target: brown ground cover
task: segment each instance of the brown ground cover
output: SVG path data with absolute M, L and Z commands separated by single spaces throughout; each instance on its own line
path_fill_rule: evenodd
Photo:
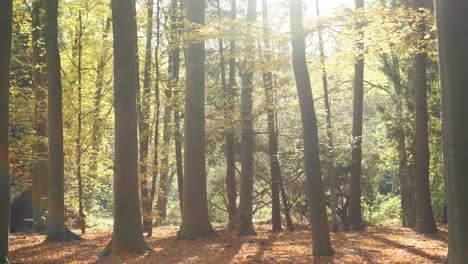
M 313 257 L 311 253 L 311 240 L 310 231 L 304 227 L 295 232 L 286 232 L 274 233 L 269 231 L 269 225 L 261 225 L 257 227 L 258 236 L 250 237 L 239 237 L 225 229 L 218 229 L 219 238 L 208 240 L 184 241 L 176 241 L 175 236 L 178 228 L 163 228 L 155 230 L 153 238 L 148 238 L 147 242 L 153 251 L 143 255 L 131 255 L 123 257 L 99 257 L 98 254 L 110 239 L 111 230 L 90 229 L 84 240 L 64 243 L 44 243 L 45 236 L 34 234 L 12 234 L 10 256 L 13 263 L 109 263 L 211 263 L 215 264 L 230 263 L 401 263 L 442 263 L 446 255 L 447 249 L 447 233 L 444 227 L 440 228 L 439 234 L 430 236 L 422 236 L 409 229 L 394 226 L 376 227 L 369 227 L 365 232 L 344 232 L 332 235 L 333 244 L 336 254 L 332 257 Z

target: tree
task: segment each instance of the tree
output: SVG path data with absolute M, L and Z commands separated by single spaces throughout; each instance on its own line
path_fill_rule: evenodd
M 111 240 L 102 253 L 103 256 L 131 253 L 142 253 L 149 250 L 143 238 L 142 218 L 139 193 L 138 162 L 137 117 L 136 95 L 138 78 L 138 74 L 136 57 L 137 51 L 137 34 L 135 12 L 135 0 L 112 0 L 112 18 L 114 38 L 114 93 L 115 115 L 115 146 L 114 169 L 114 226 Z
M 330 190 L 330 197 L 331 219 L 331 228 L 332 232 L 338 232 L 338 225 L 336 209 L 337 204 L 336 201 L 336 195 L 337 189 L 336 185 L 335 164 L 334 165 L 335 156 L 334 151 L 335 153 L 331 117 L 331 109 L 329 92 L 327 71 L 325 61 L 325 51 L 322 33 L 321 29 L 318 30 L 319 47 L 320 57 L 320 61 L 322 68 L 322 79 L 324 94 L 324 104 L 326 112 L 326 118 L 328 146 L 327 152 L 328 164 L 327 173 L 328 171 Z M 319 0 L 316 0 L 316 10 L 317 16 L 320 16 L 320 9 Z
M 208 212 L 208 205 L 206 185 L 205 136 L 205 111 L 204 107 L 205 97 L 205 45 L 203 40 L 195 42 L 188 42 L 186 50 L 186 78 L 185 109 L 184 128 L 185 132 L 184 173 L 184 209 L 182 213 L 182 221 L 178 236 L 179 239 L 193 239 L 199 237 L 212 237 L 216 234 L 210 223 Z M 187 20 L 195 25 L 200 26 L 204 25 L 205 21 L 205 0 L 189 0 L 185 2 L 186 10 Z M 194 32 L 195 28 L 189 28 L 188 32 Z
M 346 221 L 346 229 L 360 230 L 364 229 L 364 226 L 362 218 L 361 197 L 362 158 L 362 141 L 363 119 L 364 79 L 363 32 L 363 25 L 359 20 L 356 24 L 356 28 L 358 32 L 357 48 L 358 54 L 355 62 L 354 89 L 353 112 L 352 146 L 351 179 L 350 206 L 348 218 Z M 357 11 L 364 9 L 364 0 L 355 0 Z
M 256 234 L 254 228 L 252 219 L 253 217 L 253 188 L 254 166 L 254 142 L 253 119 L 252 111 L 253 105 L 253 74 L 254 62 L 250 55 L 245 55 L 243 65 L 241 100 L 241 169 L 240 192 L 240 199 L 238 211 L 239 219 L 238 235 L 252 235 Z M 256 20 L 256 11 L 257 0 L 248 0 L 247 19 L 248 23 L 254 23 Z M 253 52 L 253 48 L 255 44 L 253 39 L 247 43 L 247 52 Z
M 426 0 L 413 0 L 414 7 L 420 16 L 416 22 L 416 35 L 419 42 L 417 48 L 416 54 L 414 57 L 414 69 L 415 73 L 414 80 L 414 84 L 416 92 L 416 121 L 415 144 L 415 177 L 416 209 L 416 232 L 425 234 L 437 232 L 437 228 L 434 220 L 431 202 L 431 196 L 429 182 L 429 145 L 428 130 L 427 79 L 426 71 L 427 65 L 427 52 L 425 51 L 427 44 L 425 44 L 426 26 L 426 21 L 420 8 L 426 8 L 425 4 Z
M 45 229 L 45 223 L 43 219 L 47 206 L 47 195 L 48 159 L 47 132 L 47 110 L 45 74 L 46 63 L 44 53 L 43 35 L 44 29 L 44 14 L 45 0 L 35 0 L 32 4 L 32 59 L 34 67 L 32 67 L 32 74 L 34 94 L 34 128 L 35 132 L 34 155 L 34 159 L 31 165 L 32 191 L 33 199 L 33 210 L 34 228 L 37 230 Z
M 9 162 L 9 97 L 10 75 L 11 46 L 12 38 L 12 0 L 0 1 L 0 37 L 3 41 L 0 41 L 0 120 L 3 120 L 0 123 L 0 263 L 3 264 L 9 263 L 8 256 L 10 221 L 10 185 Z
M 150 100 L 151 80 L 152 52 L 153 20 L 153 14 L 154 0 L 147 0 L 147 19 L 145 57 L 144 68 L 143 90 L 143 94 L 141 102 L 141 108 L 139 108 L 139 147 L 140 145 L 139 152 L 140 157 L 139 166 L 140 190 L 142 202 L 143 220 L 143 225 L 144 231 L 150 233 L 149 229 L 151 228 L 151 207 L 149 195 L 148 176 L 148 156 L 150 132 L 149 118 L 150 116 Z
M 468 184 L 466 176 L 468 172 L 468 154 L 466 150 L 468 146 L 468 117 L 465 113 L 466 107 L 466 98 L 468 98 L 468 90 L 465 86 L 468 82 L 468 76 L 465 71 L 468 66 L 468 52 L 465 48 L 468 44 L 468 26 L 465 19 L 468 8 L 468 2 L 461 0 L 436 0 L 439 45 L 440 67 L 442 95 L 443 128 L 444 132 L 444 152 L 447 200 L 448 204 L 449 248 L 447 264 L 468 263 L 468 225 L 468 212 L 467 208 L 468 198 L 466 191 Z
M 313 255 L 318 256 L 328 256 L 333 254 L 330 238 L 329 229 L 325 205 L 325 200 L 322 183 L 319 152 L 319 143 L 316 117 L 314 103 L 306 58 L 305 33 L 303 28 L 302 5 L 302 0 L 290 0 L 289 5 L 290 11 L 293 67 L 299 100 L 303 132 L 304 148 L 304 162 L 306 178 L 306 186 L 310 216 L 310 223 L 312 228 L 313 250 Z
M 237 192 L 236 181 L 235 150 L 235 138 L 234 119 L 233 114 L 235 110 L 235 93 L 234 88 L 236 85 L 236 59 L 234 54 L 236 49 L 236 43 L 233 38 L 230 42 L 229 73 L 229 77 L 228 85 L 226 85 L 227 108 L 225 114 L 225 119 L 228 126 L 225 137 L 225 151 L 227 167 L 226 168 L 226 185 L 228 200 L 228 206 L 229 225 L 232 229 L 236 224 L 237 218 Z M 235 20 L 237 15 L 237 11 L 236 0 L 231 0 L 230 19 Z
M 163 140 L 164 144 L 162 149 L 161 172 L 157 205 L 157 209 L 159 216 L 159 220 L 162 224 L 166 220 L 167 212 L 167 206 L 169 193 L 172 177 L 169 177 L 169 173 L 170 169 L 169 164 L 169 158 L 171 146 L 171 132 L 174 132 L 171 128 L 171 120 L 173 109 L 173 91 L 177 86 L 179 80 L 180 58 L 180 49 L 177 19 L 179 11 L 177 0 L 171 0 L 170 19 L 169 44 L 168 72 L 169 76 L 168 84 L 165 90 L 165 104 L 163 120 Z
M 155 110 L 155 115 L 154 144 L 154 149 L 153 168 L 151 186 L 148 205 L 150 219 L 147 228 L 147 236 L 150 237 L 152 236 L 153 227 L 153 206 L 154 200 L 156 193 L 156 184 L 157 176 L 159 172 L 159 157 L 158 153 L 159 145 L 159 130 L 160 108 L 160 89 L 159 85 L 160 81 L 159 60 L 160 36 L 160 29 L 161 25 L 160 18 L 161 9 L 160 5 L 160 1 L 156 1 L 156 35 L 155 58 L 155 95 L 156 99 Z
M 48 95 L 48 125 L 49 147 L 49 166 L 48 189 L 48 207 L 47 230 L 47 241 L 62 241 L 66 240 L 65 227 L 64 196 L 64 165 L 62 109 L 62 88 L 60 66 L 60 57 L 58 45 L 58 0 L 46 1 L 45 43 L 46 47 Z
M 278 138 L 275 119 L 276 113 L 275 93 L 273 85 L 273 74 L 270 70 L 263 73 L 263 81 L 265 92 L 268 128 L 269 146 L 270 164 L 271 182 L 272 204 L 272 231 L 282 231 L 281 221 L 280 200 L 280 184 L 281 170 L 278 155 Z M 266 38 L 264 41 L 265 49 L 265 53 L 264 58 L 266 62 L 271 61 L 272 57 L 271 52 L 271 43 L 267 35 L 271 33 L 269 18 L 268 4 L 267 0 L 262 0 L 262 15 L 264 31 Z

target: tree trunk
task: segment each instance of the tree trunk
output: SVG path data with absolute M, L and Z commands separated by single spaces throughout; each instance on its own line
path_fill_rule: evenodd
M 78 189 L 79 217 L 78 224 L 81 230 L 81 234 L 86 234 L 86 223 L 83 205 L 83 190 L 82 167 L 82 121 L 83 117 L 82 108 L 82 45 L 83 27 L 82 23 L 81 10 L 79 12 L 79 21 L 78 44 L 78 62 L 77 66 L 78 78 L 78 107 L 77 120 L 78 126 L 76 142 L 77 151 L 76 156 L 77 173 Z
M 256 235 L 253 224 L 253 184 L 254 170 L 253 165 L 254 143 L 253 118 L 252 114 L 253 102 L 253 80 L 254 62 L 251 54 L 244 57 L 242 80 L 241 103 L 241 165 L 240 200 L 238 212 L 239 218 L 239 224 L 238 235 Z M 248 0 L 247 19 L 248 23 L 255 23 L 256 19 L 256 10 L 257 0 Z M 247 52 L 253 53 L 254 41 L 250 41 L 247 45 Z
M 149 201 L 148 170 L 148 155 L 150 131 L 149 119 L 150 115 L 150 94 L 151 80 L 152 52 L 153 19 L 153 12 L 154 0 L 147 0 L 147 17 L 146 40 L 145 60 L 144 67 L 143 94 L 141 102 L 141 110 L 139 114 L 139 156 L 140 154 L 139 167 L 140 191 L 141 195 L 143 216 L 143 226 L 144 232 L 149 232 L 151 217 L 151 213 Z
M 234 119 L 233 114 L 235 110 L 235 93 L 234 88 L 236 85 L 236 59 L 234 56 L 236 44 L 235 40 L 231 40 L 230 43 L 229 72 L 229 83 L 226 87 L 225 95 L 227 99 L 227 102 L 225 116 L 225 122 L 228 126 L 226 131 L 225 140 L 226 170 L 226 183 L 228 202 L 228 212 L 229 222 L 228 226 L 231 228 L 235 228 L 237 224 L 237 196 L 235 156 L 235 138 Z M 230 18 L 235 21 L 237 12 L 236 0 L 231 0 L 231 5 Z
M 395 107 L 395 111 L 396 115 L 395 120 L 395 132 L 397 148 L 399 158 L 398 175 L 400 187 L 401 203 L 401 219 L 403 227 L 415 227 L 416 221 L 416 214 L 414 188 L 414 180 L 408 164 L 407 145 L 406 143 L 407 131 L 405 127 L 404 108 L 404 103 L 401 97 L 404 95 L 404 89 L 401 78 L 400 71 L 400 61 L 398 56 L 392 50 L 391 57 L 386 54 L 382 55 L 383 61 L 383 68 L 382 72 L 387 76 L 390 82 L 392 82 L 395 92 L 393 96 L 393 100 Z
M 322 68 L 322 79 L 324 94 L 324 102 L 326 113 L 327 133 L 328 147 L 327 152 L 328 162 L 328 166 L 327 170 L 329 179 L 330 191 L 331 224 L 331 232 L 338 232 L 338 223 L 336 209 L 337 208 L 336 195 L 337 190 L 336 183 L 336 178 L 334 161 L 335 157 L 334 153 L 335 151 L 334 144 L 333 131 L 331 119 L 331 110 L 329 94 L 328 82 L 328 78 L 326 69 L 324 44 L 323 42 L 321 26 L 319 26 L 318 36 L 319 40 L 319 44 L 320 60 Z M 319 0 L 316 0 L 316 10 L 317 16 L 320 16 L 320 11 Z
M 169 159 L 171 143 L 171 120 L 173 108 L 173 91 L 177 86 L 179 79 L 180 51 L 179 44 L 177 19 L 178 9 L 178 0 L 172 0 L 171 4 L 170 19 L 169 43 L 170 48 L 168 64 L 168 69 L 169 77 L 168 86 L 165 92 L 165 105 L 163 123 L 164 123 L 163 132 L 163 140 L 164 144 L 161 163 L 161 177 L 160 179 L 158 199 L 157 203 L 158 217 L 160 224 L 166 221 L 169 190 L 171 183 L 169 180 Z
M 303 130 L 304 148 L 304 162 L 306 178 L 308 200 L 308 204 L 310 212 L 310 221 L 312 229 L 313 249 L 313 255 L 318 256 L 328 256 L 333 254 L 331 243 L 325 204 L 325 199 L 322 184 L 319 151 L 319 143 L 314 103 L 311 86 L 309 73 L 307 67 L 306 54 L 305 35 L 302 23 L 303 23 L 302 12 L 303 8 L 301 0 L 290 0 L 289 4 L 290 10 L 293 66 L 299 100 Z
M 114 169 L 114 225 L 112 239 L 102 253 L 104 255 L 118 255 L 128 253 L 142 253 L 149 250 L 143 238 L 143 234 L 140 199 L 139 194 L 138 163 L 138 152 L 136 98 L 138 75 L 136 56 L 137 52 L 137 37 L 135 1 L 131 0 L 112 0 L 112 16 L 114 39 L 114 92 L 115 114 L 115 146 Z
M 291 211 L 291 207 L 289 203 L 285 189 L 283 182 L 283 178 L 281 177 L 279 178 L 280 184 L 280 190 L 283 207 L 284 213 L 286 220 L 287 230 L 292 232 L 296 230 L 295 229 L 291 216 L 290 211 Z
M 263 72 L 263 81 L 265 92 L 265 96 L 268 127 L 269 146 L 270 166 L 271 180 L 272 202 L 272 231 L 282 231 L 281 221 L 280 198 L 280 183 L 281 171 L 278 156 L 278 136 L 276 132 L 275 116 L 276 112 L 275 93 L 273 86 L 273 75 L 271 71 Z M 262 0 L 262 13 L 264 32 L 266 36 L 272 33 L 271 32 L 269 21 L 269 13 L 267 0 Z M 265 56 L 264 54 L 265 63 L 272 61 L 271 48 L 271 42 L 267 37 L 264 42 Z
M 415 154 L 416 211 L 416 232 L 425 234 L 437 232 L 437 228 L 434 220 L 431 202 L 431 198 L 429 182 L 429 154 L 428 121 L 427 96 L 427 78 L 426 73 L 427 61 L 426 44 L 422 43 L 418 47 L 418 53 L 414 56 L 415 64 L 415 77 L 414 82 L 416 93 L 416 121 L 415 144 L 416 151 Z M 416 33 L 420 42 L 425 42 L 426 27 L 424 18 L 416 22 L 417 29 Z M 414 0 L 414 9 L 425 8 L 425 0 Z
M 205 45 L 203 40 L 196 42 L 191 42 L 187 43 L 186 54 L 186 87 L 185 100 L 184 137 L 185 143 L 184 160 L 185 164 L 184 169 L 184 209 L 182 215 L 182 221 L 180 229 L 178 233 L 178 239 L 193 239 L 199 237 L 212 237 L 216 234 L 210 223 L 208 212 L 208 204 L 206 184 L 205 137 L 205 111 L 204 107 L 205 99 Z M 202 26 L 205 22 L 205 0 L 191 0 L 186 2 L 186 8 L 187 20 L 192 23 Z M 193 30 L 189 28 L 189 32 Z
M 147 228 L 147 236 L 150 237 L 152 236 L 153 228 L 153 208 L 154 200 L 156 193 L 156 186 L 157 176 L 159 172 L 159 130 L 160 108 L 160 95 L 159 82 L 160 78 L 159 63 L 160 32 L 160 12 L 161 10 L 160 5 L 160 1 L 156 1 L 156 21 L 157 25 L 155 55 L 155 95 L 156 99 L 155 112 L 155 116 L 154 147 L 153 170 L 152 175 L 151 186 L 149 198 L 149 212 L 150 219 Z
M 182 214 L 183 208 L 183 167 L 182 144 L 183 136 L 181 132 L 180 116 L 181 108 L 182 104 L 179 92 L 179 88 L 173 90 L 174 114 L 174 132 L 176 164 L 177 181 L 178 187 L 179 205 Z M 182 19 L 180 13 L 183 8 L 182 3 L 183 1 L 181 0 L 179 6 L 177 6 L 177 1 L 174 1 L 174 8 L 176 24 L 175 30 L 176 30 L 178 35 L 182 33 L 181 23 Z M 177 80 L 177 84 L 179 83 L 180 63 L 180 39 L 178 36 L 175 43 L 176 47 L 174 53 L 176 54 L 175 58 L 177 60 L 173 68 L 177 67 L 175 76 Z
M 62 90 L 60 60 L 57 35 L 58 27 L 57 23 L 58 13 L 58 0 L 46 1 L 46 27 L 45 38 L 47 62 L 48 103 L 48 125 L 49 147 L 49 164 L 48 191 L 48 207 L 47 230 L 47 241 L 63 241 L 66 239 L 65 228 L 64 196 L 64 161 L 63 138 L 62 107 Z
M 449 250 L 447 264 L 468 263 L 468 214 L 467 206 L 468 200 L 466 193 L 468 185 L 467 177 L 468 169 L 468 151 L 468 117 L 466 113 L 466 98 L 468 98 L 468 90 L 466 86 L 468 79 L 466 72 L 468 65 L 468 53 L 466 49 L 468 42 L 468 24 L 466 24 L 466 10 L 468 10 L 468 2 L 461 0 L 436 0 L 438 28 L 442 100 L 444 140 L 444 152 L 447 200 L 448 204 Z
M 353 113 L 352 146 L 351 179 L 350 204 L 349 214 L 346 223 L 346 229 L 359 230 L 364 230 L 364 224 L 362 219 L 361 196 L 362 158 L 362 141 L 363 119 L 363 107 L 364 93 L 363 89 L 364 73 L 364 56 L 363 52 L 364 47 L 363 40 L 363 24 L 357 21 L 356 26 L 358 33 L 357 47 L 359 52 L 357 56 L 357 60 L 355 63 L 354 90 Z M 364 7 L 364 0 L 355 0 L 357 11 L 362 11 Z
M 100 51 L 101 53 L 98 60 L 96 67 L 96 78 L 95 82 L 96 90 L 94 94 L 94 102 L 93 115 L 91 149 L 90 168 L 91 178 L 96 179 L 99 175 L 99 157 L 101 148 L 103 132 L 102 123 L 103 125 L 103 119 L 101 116 L 101 109 L 102 105 L 101 102 L 103 98 L 105 85 L 104 77 L 105 75 L 104 73 L 109 61 L 107 40 L 111 27 L 111 19 L 109 16 L 106 20 L 104 30 L 102 34 L 102 48 Z M 92 188 L 92 195 L 95 195 L 97 189 L 91 186 Z
M 0 41 L 0 120 L 3 120 L 0 123 L 0 264 L 4 264 L 9 263 L 8 257 L 10 222 L 10 186 L 9 163 L 9 102 L 10 70 L 12 31 L 12 0 L 6 0 L 0 2 L 0 33 L 0 37 L 3 41 Z
M 47 128 L 47 109 L 46 94 L 45 71 L 46 63 L 44 53 L 43 34 L 45 1 L 41 0 L 35 0 L 32 4 L 32 47 L 33 51 L 32 56 L 33 63 L 32 72 L 34 95 L 34 127 L 35 133 L 34 154 L 34 158 L 31 165 L 32 191 L 33 201 L 33 211 L 34 229 L 38 231 L 45 229 L 45 223 L 44 218 L 47 207 L 47 188 L 48 166 Z

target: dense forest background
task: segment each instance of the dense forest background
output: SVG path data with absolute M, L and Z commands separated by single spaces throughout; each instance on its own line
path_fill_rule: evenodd
M 141 95 L 140 102 L 148 107 L 147 121 L 150 131 L 148 169 L 154 172 L 153 159 L 160 159 L 157 180 L 167 180 L 167 190 L 158 192 L 156 201 L 163 199 L 168 212 L 162 222 L 169 224 L 179 224 L 180 220 L 176 174 L 175 124 L 172 111 L 182 113 L 181 100 L 183 96 L 184 70 L 176 81 L 171 80 L 168 58 L 170 51 L 180 44 L 168 45 L 172 34 L 185 38 L 206 37 L 207 70 L 206 75 L 207 158 L 208 190 L 211 220 L 220 223 L 227 222 L 226 167 L 224 134 L 229 128 L 235 131 L 236 178 L 239 178 L 240 124 L 240 78 L 236 71 L 232 112 L 225 109 L 227 104 L 224 92 L 228 60 L 238 58 L 237 65 L 246 52 L 255 57 L 254 70 L 254 113 L 255 147 L 254 208 L 256 221 L 264 221 L 271 218 L 267 108 L 275 107 L 275 128 L 278 134 L 278 154 L 288 204 L 295 219 L 305 220 L 307 215 L 304 168 L 302 162 L 302 136 L 298 102 L 291 65 L 286 2 L 269 1 L 269 30 L 265 31 L 263 23 L 247 24 L 244 18 L 246 4 L 239 0 L 237 12 L 240 19 L 229 19 L 230 3 L 209 1 L 207 5 L 207 25 L 194 34 L 188 35 L 171 31 L 171 12 L 180 12 L 179 7 L 174 11 L 170 1 L 161 1 L 153 20 L 160 21 L 147 23 L 147 1 L 137 2 L 140 85 L 152 87 Z M 400 197 L 401 152 L 406 151 L 408 173 L 414 173 L 415 129 L 414 54 L 418 47 L 412 22 L 417 14 L 402 3 L 370 1 L 363 12 L 355 13 L 351 2 L 335 6 L 327 16 L 316 16 L 315 3 L 305 3 L 308 60 L 315 101 L 326 190 L 329 184 L 326 171 L 329 160 L 328 152 L 333 152 L 336 175 L 338 205 L 341 219 L 345 215 L 350 186 L 352 135 L 354 61 L 356 54 L 354 20 L 364 20 L 365 62 L 362 183 L 364 220 L 373 224 L 399 221 Z M 65 162 L 65 199 L 68 210 L 78 212 L 78 200 L 82 199 L 89 226 L 97 225 L 112 215 L 113 130 L 112 59 L 109 4 L 101 1 L 66 1 L 60 4 L 59 25 L 59 39 L 62 64 Z M 30 187 L 39 143 L 48 139 L 39 135 L 37 127 L 43 117 L 37 106 L 46 102 L 32 82 L 34 71 L 44 74 L 44 65 L 33 65 L 33 45 L 41 49 L 39 58 L 44 57 L 43 42 L 32 43 L 31 33 L 42 25 L 33 25 L 33 17 L 45 12 L 27 2 L 15 1 L 14 46 L 12 62 L 11 135 L 11 161 L 13 173 L 13 196 Z M 425 12 L 429 29 L 425 38 L 429 56 L 427 72 L 430 156 L 430 184 L 435 217 L 443 220 L 445 202 L 441 134 L 440 93 L 433 19 L 429 12 Z M 322 36 L 328 85 L 334 148 L 330 149 L 327 138 L 326 110 L 323 98 L 322 65 L 318 35 L 320 29 Z M 266 104 L 262 72 L 272 72 L 274 88 L 274 106 Z M 148 73 L 145 64 L 146 30 L 152 25 L 152 49 L 159 45 L 156 57 L 152 57 Z M 255 50 L 246 51 L 244 42 L 255 39 Z M 160 128 L 157 151 L 154 146 L 156 126 Z M 226 122 L 224 114 L 227 110 L 234 116 L 232 122 Z M 236 50 L 231 54 L 229 44 L 236 41 Z M 403 150 L 398 148 L 402 137 L 407 147 Z M 79 181 L 82 185 L 82 198 L 79 197 Z M 143 84 L 148 75 L 151 84 Z M 159 90 L 156 99 L 155 85 Z M 183 53 L 180 64 L 184 65 Z
M 118 189 L 124 185 L 115 185 L 117 171 L 129 165 L 115 166 L 122 157 L 122 149 L 114 146 L 126 144 L 124 128 L 137 122 L 139 199 L 141 203 L 143 230 L 151 237 L 154 226 L 182 226 L 178 237 L 192 237 L 190 223 L 199 223 L 194 205 L 200 205 L 202 216 L 205 202 L 191 203 L 191 198 L 203 196 L 206 189 L 209 220 L 215 227 L 226 226 L 242 235 L 255 234 L 253 224 L 271 224 L 273 230 L 311 224 L 312 232 L 330 220 L 330 231 L 363 230 L 365 226 L 403 225 L 423 234 L 438 232 L 435 222 L 447 223 L 447 203 L 442 130 L 442 114 L 437 33 L 433 2 L 428 0 L 309 1 L 251 0 L 207 0 L 202 11 L 197 1 L 162 0 L 137 0 L 131 5 L 136 24 L 136 47 L 132 35 L 116 35 L 116 24 L 126 32 L 125 22 L 115 20 L 123 6 L 110 6 L 109 1 L 81 0 L 58 1 L 58 65 L 57 72 L 62 88 L 61 97 L 51 98 L 50 58 L 46 51 L 46 40 L 51 34 L 46 28 L 50 5 L 44 0 L 23 1 L 13 0 L 12 48 L 10 86 L 10 141 L 9 158 L 12 178 L 11 197 L 20 197 L 30 190 L 34 214 L 31 229 L 44 230 L 48 195 L 50 201 L 50 171 L 59 168 L 49 149 L 57 147 L 56 133 L 51 134 L 51 108 L 63 111 L 63 144 L 64 200 L 67 225 L 85 234 L 87 229 L 115 226 L 115 212 Z M 136 120 L 121 119 L 133 105 L 125 103 L 125 96 L 134 96 L 114 87 L 133 82 L 126 74 L 136 69 Z M 115 52 L 127 44 L 136 51 L 136 67 L 119 57 Z M 321 215 L 322 205 L 326 207 L 326 215 Z

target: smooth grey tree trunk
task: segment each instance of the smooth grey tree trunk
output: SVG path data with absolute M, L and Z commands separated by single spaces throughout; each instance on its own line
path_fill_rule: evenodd
M 200 237 L 214 237 L 216 234 L 210 222 L 208 212 L 208 205 L 206 185 L 205 134 L 205 48 L 204 41 L 187 43 L 186 54 L 186 80 L 185 109 L 184 128 L 185 132 L 184 173 L 184 209 L 182 213 L 182 221 L 180 229 L 178 233 L 178 239 L 192 239 Z M 200 26 L 205 24 L 205 0 L 187 0 L 185 4 L 186 8 L 187 20 L 190 22 Z M 194 29 L 188 28 L 189 33 Z
M 9 98 L 11 47 L 12 35 L 12 0 L 0 1 L 0 39 L 3 41 L 0 41 L 0 120 L 2 120 L 0 123 L 0 264 L 4 264 L 9 263 L 8 257 L 9 241 L 10 217 L 10 185 L 9 162 Z
M 226 183 L 228 202 L 228 210 L 229 222 L 228 226 L 231 228 L 235 228 L 237 224 L 237 196 L 236 173 L 236 168 L 235 161 L 236 163 L 235 146 L 235 127 L 233 114 L 235 111 L 235 106 L 236 94 L 234 88 L 236 85 L 236 59 L 235 57 L 236 43 L 234 39 L 230 41 L 229 60 L 229 83 L 226 87 L 225 95 L 226 93 L 227 103 L 225 117 L 225 121 L 228 125 L 225 137 L 225 151 L 227 167 L 226 168 Z M 235 20 L 237 16 L 237 9 L 236 0 L 231 0 L 230 19 Z
M 115 145 L 114 168 L 114 224 L 112 237 L 110 242 L 101 254 L 106 256 L 130 253 L 142 253 L 150 250 L 144 241 L 143 234 L 141 208 L 139 192 L 138 165 L 137 113 L 136 94 L 138 88 L 137 47 L 137 37 L 135 0 L 112 0 L 112 16 L 114 39 L 114 93 L 115 115 Z
M 414 57 L 414 83 L 416 94 L 416 120 L 415 145 L 415 176 L 416 210 L 416 232 L 425 234 L 437 232 L 437 227 L 435 223 L 431 201 L 430 185 L 429 180 L 429 170 L 430 154 L 429 150 L 428 113 L 427 93 L 428 89 L 427 80 L 427 62 L 428 56 L 425 50 L 427 46 L 425 38 L 426 32 L 426 19 L 423 18 L 416 21 L 416 29 L 415 33 L 418 39 L 421 43 L 417 46 L 418 51 Z M 413 0 L 414 7 L 421 14 L 420 8 L 426 8 L 426 0 Z
M 331 219 L 331 232 L 338 232 L 337 208 L 337 204 L 336 193 L 337 192 L 335 166 L 334 162 L 335 158 L 335 150 L 334 143 L 333 130 L 331 118 L 331 106 L 329 93 L 328 80 L 328 75 L 327 75 L 325 51 L 322 33 L 320 28 L 318 32 L 319 46 L 320 60 L 322 68 L 322 81 L 324 93 L 324 104 L 326 112 L 327 137 L 328 149 L 327 148 L 328 165 L 327 170 L 329 179 Z M 318 17 L 320 17 L 320 7 L 319 0 L 316 0 L 316 12 Z
M 254 138 L 252 109 L 253 107 L 253 80 L 254 62 L 251 54 L 244 57 L 242 81 L 241 102 L 241 169 L 240 192 L 240 199 L 238 211 L 239 220 L 238 235 L 256 235 L 253 224 L 253 196 L 254 158 Z M 256 10 L 257 0 L 248 0 L 247 19 L 248 22 L 253 23 L 256 21 Z M 255 41 L 252 39 L 247 45 L 248 52 L 253 52 Z
M 468 196 L 466 192 L 468 188 L 468 116 L 466 112 L 466 100 L 468 96 L 468 76 L 466 72 L 468 65 L 468 25 L 466 21 L 466 12 L 468 8 L 468 2 L 463 0 L 436 0 L 438 30 L 441 81 L 444 142 L 444 152 L 447 200 L 448 204 L 449 251 L 446 263 L 453 264 L 468 263 Z
M 273 74 L 270 70 L 263 73 L 263 83 L 265 91 L 265 97 L 268 127 L 269 147 L 270 165 L 271 183 L 272 205 L 272 231 L 281 231 L 282 229 L 281 221 L 280 198 L 280 185 L 281 171 L 278 154 L 278 135 L 276 129 L 276 111 L 275 92 L 273 82 Z M 272 52 L 271 41 L 268 37 L 271 32 L 269 18 L 268 0 L 262 0 L 262 9 L 263 29 L 266 37 L 264 41 L 264 57 L 266 64 L 272 60 Z
M 140 189 L 143 217 L 143 224 L 144 232 L 148 233 L 151 226 L 151 216 L 148 179 L 149 178 L 148 165 L 150 130 L 150 108 L 151 84 L 152 80 L 151 75 L 152 59 L 152 48 L 153 26 L 153 14 L 154 0 L 147 0 L 147 13 L 146 38 L 145 57 L 143 79 L 143 93 L 141 99 L 141 109 L 139 112 L 139 169 Z
M 32 67 L 32 74 L 34 94 L 34 128 L 35 132 L 34 155 L 31 164 L 32 193 L 33 199 L 33 218 L 34 222 L 33 226 L 36 231 L 44 230 L 46 228 L 44 219 L 47 208 L 47 192 L 48 163 L 47 128 L 47 103 L 46 84 L 45 79 L 46 59 L 44 55 L 45 48 L 43 39 L 45 16 L 44 7 L 45 9 L 45 0 L 35 0 L 32 4 L 32 60 L 34 67 Z
M 363 52 L 364 47 L 363 40 L 363 24 L 357 21 L 356 28 L 358 35 L 357 44 L 358 52 L 355 64 L 353 112 L 352 146 L 351 177 L 351 185 L 349 209 L 349 214 L 345 225 L 346 229 L 359 230 L 364 229 L 364 224 L 362 219 L 361 196 L 362 160 L 362 141 L 363 119 L 364 84 L 364 56 Z M 364 8 L 364 0 L 355 0 L 356 6 L 356 10 L 359 11 Z
M 45 37 L 47 64 L 48 102 L 48 120 L 49 152 L 48 202 L 47 235 L 47 241 L 66 241 L 65 226 L 64 197 L 64 161 L 63 138 L 62 96 L 61 69 L 58 42 L 58 0 L 46 1 L 46 14 Z
M 310 222 L 312 230 L 313 250 L 313 255 L 318 256 L 329 256 L 334 254 L 331 244 L 328 221 L 327 218 L 320 165 L 319 141 L 318 137 L 317 122 L 310 78 L 307 66 L 306 54 L 305 35 L 303 27 L 302 4 L 302 0 L 289 0 L 292 47 L 293 67 L 299 100 L 303 131 L 304 149 L 304 163 L 306 178 L 309 212 L 310 210 Z

